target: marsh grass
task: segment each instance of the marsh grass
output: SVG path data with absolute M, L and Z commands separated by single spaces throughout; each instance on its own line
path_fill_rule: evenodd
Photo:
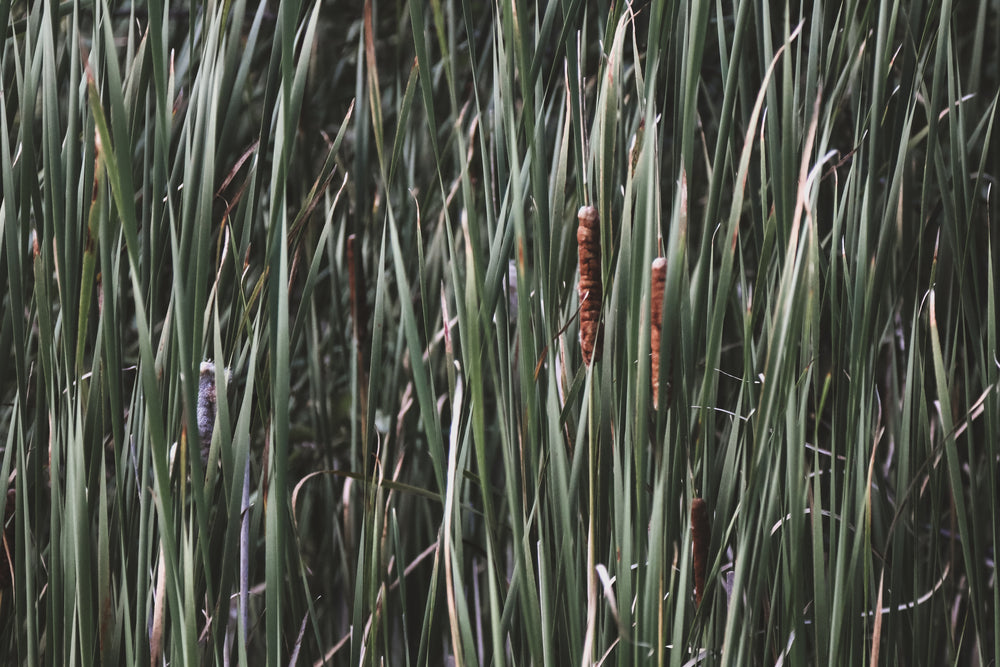
M 109 4 L 102 1 L 0 4 L 0 149 L 3 315 L 0 325 L 0 516 L 5 516 L 0 601 L 0 661 L 13 664 L 683 664 L 991 664 L 1000 652 L 1000 592 L 996 579 L 1000 410 L 995 276 L 998 70 L 997 3 L 798 3 L 450 2 Z M 600 360 L 587 367 L 580 354 L 576 211 L 587 204 L 598 211 L 604 333 Z M 202 361 L 214 361 L 217 417 L 203 466 L 197 409 Z M 695 497 L 708 517 L 704 591 L 696 604 L 690 516 Z M 661 303 L 650 303 L 651 264 L 666 258 Z M 654 404 L 650 339 L 658 341 L 656 383 L 670 398 Z M 650 312 L 663 313 L 652 338 Z

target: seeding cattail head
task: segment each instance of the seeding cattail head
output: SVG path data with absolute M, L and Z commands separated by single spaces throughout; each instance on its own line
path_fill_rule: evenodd
M 661 342 L 663 311 L 663 297 L 666 278 L 667 263 L 665 258 L 660 257 L 653 261 L 651 269 L 651 296 L 650 311 L 651 333 L 650 339 L 651 353 L 651 378 L 654 410 L 659 407 L 659 400 L 660 346 Z M 669 383 L 668 381 L 667 394 L 667 401 L 669 404 Z
M 197 417 L 202 465 L 207 464 L 216 417 L 217 409 L 216 370 L 213 361 L 203 361 L 200 367 L 197 409 Z M 227 369 L 225 375 L 228 382 L 229 373 Z
M 697 604 L 700 605 L 704 593 L 710 538 L 710 529 L 709 514 L 707 503 L 701 498 L 693 498 L 691 506 L 691 523 L 695 595 Z
M 602 348 L 603 332 L 601 321 L 601 307 L 603 295 L 601 277 L 600 226 L 596 209 L 592 206 L 582 206 L 578 212 L 579 225 L 577 232 L 579 259 L 579 280 L 578 289 L 580 304 L 580 341 L 583 360 L 587 365 L 600 360 Z

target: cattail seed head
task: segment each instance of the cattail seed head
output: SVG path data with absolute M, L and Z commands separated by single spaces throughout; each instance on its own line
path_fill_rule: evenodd
M 650 311 L 651 333 L 650 337 L 651 355 L 651 378 L 654 410 L 659 407 L 659 394 L 660 352 L 663 312 L 663 297 L 666 279 L 667 262 L 665 258 L 660 257 L 653 261 L 651 269 L 651 294 Z M 668 383 L 667 401 L 669 404 L 669 385 Z
M 361 255 L 360 241 L 354 233 L 347 237 L 347 248 L 349 297 L 352 320 L 352 335 L 358 346 L 358 352 L 362 362 L 368 359 L 368 340 L 367 331 L 368 321 L 367 290 Z
M 202 464 L 207 464 L 216 417 L 217 409 L 216 370 L 213 361 L 203 361 L 200 366 L 197 409 L 197 418 Z M 227 382 L 229 374 L 227 369 L 226 374 Z
M 602 353 L 603 333 L 601 322 L 601 307 L 603 296 L 601 274 L 600 226 L 596 209 L 592 206 L 582 206 L 578 212 L 579 225 L 577 232 L 579 259 L 579 278 L 578 289 L 580 304 L 580 343 L 584 363 L 589 365 L 594 361 L 599 361 Z
M 704 593 L 710 540 L 710 529 L 709 512 L 706 501 L 701 498 L 693 498 L 691 506 L 691 524 L 695 594 L 697 604 L 700 605 Z

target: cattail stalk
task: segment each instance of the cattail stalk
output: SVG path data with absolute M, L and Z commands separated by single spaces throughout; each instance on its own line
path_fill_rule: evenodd
M 650 311 L 651 333 L 650 339 L 651 353 L 651 378 L 654 410 L 659 408 L 660 362 L 660 352 L 663 312 L 663 296 L 665 287 L 667 263 L 665 258 L 660 257 L 653 261 L 651 269 L 651 294 Z M 668 404 L 670 400 L 669 380 L 666 399 Z
M 704 498 L 693 498 L 691 506 L 691 524 L 695 596 L 697 604 L 700 605 L 704 594 L 710 537 L 709 511 Z
M 602 298 L 600 228 L 597 212 L 593 206 L 582 206 L 578 212 L 579 225 L 577 232 L 579 259 L 579 278 L 578 289 L 580 304 L 580 343 L 584 363 L 588 365 L 600 360 L 603 346 L 603 330 L 601 322 L 601 312 Z

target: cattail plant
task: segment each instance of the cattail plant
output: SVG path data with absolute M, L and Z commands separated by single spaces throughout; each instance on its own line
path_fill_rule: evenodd
M 660 352 L 663 312 L 663 297 L 666 278 L 667 263 L 665 258 L 659 257 L 653 261 L 651 269 L 651 294 L 650 311 L 651 333 L 650 339 L 651 353 L 651 379 L 654 410 L 659 408 L 660 364 Z M 670 385 L 668 379 L 666 395 L 666 403 L 670 403 Z
M 589 365 L 594 361 L 600 361 L 603 337 L 603 330 L 600 322 L 602 298 L 600 231 L 598 215 L 594 206 L 582 206 L 578 212 L 579 225 L 577 235 L 579 258 L 579 278 L 578 289 L 580 304 L 580 343 L 584 363 Z
M 709 512 L 706 501 L 701 498 L 693 498 L 691 506 L 691 525 L 695 595 L 697 604 L 700 605 L 704 593 L 710 536 Z

